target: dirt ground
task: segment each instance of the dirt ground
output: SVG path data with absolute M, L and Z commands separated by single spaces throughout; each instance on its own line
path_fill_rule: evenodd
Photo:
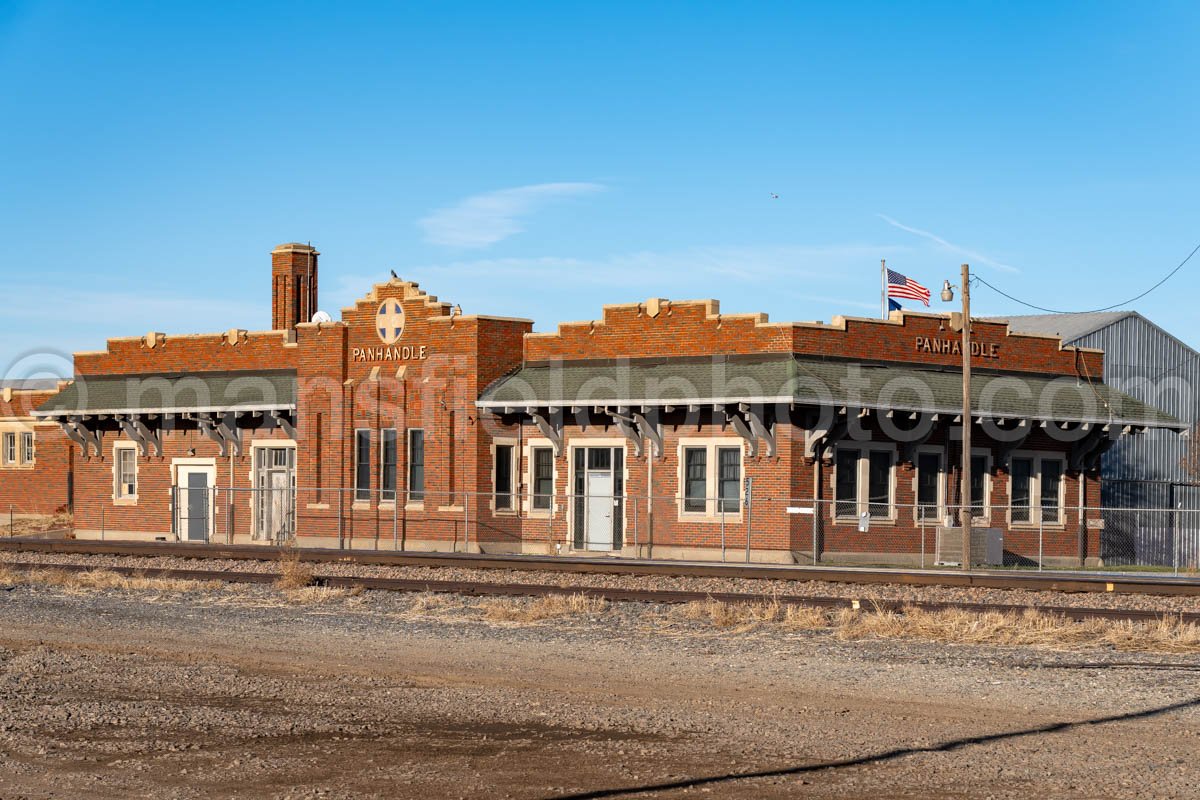
M 0 798 L 249 797 L 310 798 L 796 797 L 817 798 L 1192 798 L 1200 795 L 1200 661 L 1194 657 L 976 647 L 905 641 L 840 642 L 828 633 L 770 631 L 736 635 L 664 620 L 661 608 L 619 604 L 602 613 L 527 624 L 497 624 L 447 608 L 423 609 L 421 599 L 376 593 L 291 605 L 270 588 L 187 594 L 66 590 L 18 585 L 0 594 Z

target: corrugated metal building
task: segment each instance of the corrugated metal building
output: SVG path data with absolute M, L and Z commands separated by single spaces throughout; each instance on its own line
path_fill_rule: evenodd
M 1121 437 L 1101 461 L 1102 503 L 1109 509 L 1174 509 L 1157 513 L 1106 512 L 1109 561 L 1130 561 L 1147 564 L 1194 563 L 1200 556 L 1200 545 L 1191 536 L 1175 537 L 1171 530 L 1200 528 L 1200 475 L 1188 474 L 1188 445 L 1195 446 L 1190 437 L 1166 430 L 1148 430 L 1144 435 Z M 1104 350 L 1104 382 L 1193 426 L 1200 418 L 1200 353 L 1133 310 L 1095 313 L 1029 315 L 1006 317 L 1013 331 L 1051 334 L 1062 337 L 1064 346 L 1074 345 Z

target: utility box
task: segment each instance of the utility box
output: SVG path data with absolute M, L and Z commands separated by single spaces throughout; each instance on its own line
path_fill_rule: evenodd
M 972 527 L 972 567 L 983 566 L 1003 566 L 1003 529 L 992 527 Z M 962 528 L 939 526 L 936 530 L 936 544 L 935 563 L 939 565 L 951 565 L 962 566 Z

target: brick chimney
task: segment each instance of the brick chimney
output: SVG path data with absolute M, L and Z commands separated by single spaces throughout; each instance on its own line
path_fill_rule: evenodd
M 288 243 L 277 246 L 272 252 L 272 330 L 291 330 L 298 323 L 309 322 L 317 310 L 318 286 L 317 251 L 312 246 L 298 243 Z

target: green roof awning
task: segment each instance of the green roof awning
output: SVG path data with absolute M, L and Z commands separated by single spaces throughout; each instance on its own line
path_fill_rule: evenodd
M 962 407 L 962 373 L 914 365 L 865 363 L 785 355 L 710 359 L 634 360 L 622 362 L 580 362 L 527 366 L 489 386 L 476 405 L 489 410 L 519 410 L 532 407 L 707 405 L 734 403 L 784 403 L 807 406 L 836 406 L 931 413 L 960 414 Z M 1106 385 L 1075 377 L 976 371 L 972 373 L 972 414 L 993 418 L 1117 424 L 1184 430 L 1186 426 L 1174 417 Z
M 87 376 L 78 378 L 34 412 L 36 417 L 62 417 L 80 415 L 157 414 L 268 411 L 294 410 L 296 406 L 297 385 L 295 372 L 264 371 L 151 375 Z

